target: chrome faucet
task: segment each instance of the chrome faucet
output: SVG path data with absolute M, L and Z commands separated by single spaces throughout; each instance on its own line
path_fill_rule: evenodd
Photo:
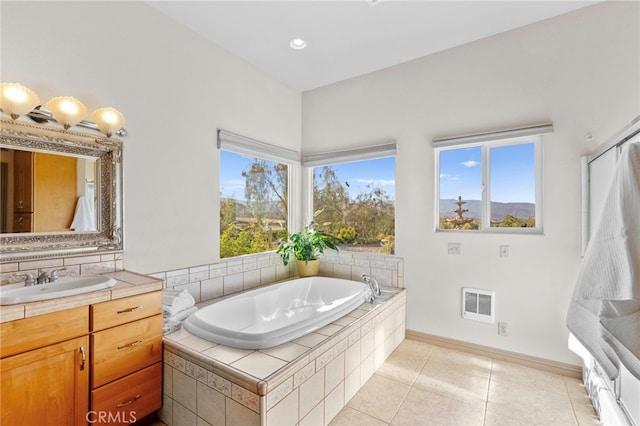
M 59 276 L 59 272 L 62 271 L 66 270 L 66 268 L 58 268 L 60 269 L 56 269 L 50 272 L 49 277 L 49 282 L 57 282 L 60 277 Z
M 49 277 L 46 272 L 47 271 L 42 270 L 38 270 L 37 283 L 37 284 L 41 284 L 49 282 Z
M 373 303 L 374 302 L 376 297 L 382 295 L 379 284 L 375 278 L 369 274 L 363 273 L 361 277 L 365 283 L 369 285 L 370 288 L 372 293 L 368 301 L 369 303 Z
M 61 268 L 59 269 L 55 269 L 48 273 L 43 270 L 38 270 L 38 275 L 36 281 L 37 282 L 33 284 L 53 283 L 57 282 L 59 278 L 59 271 L 65 270 L 65 268 Z M 30 284 L 25 284 L 28 285 Z
M 24 285 L 27 286 L 31 286 L 36 284 L 37 283 L 36 278 L 33 273 L 28 272 L 23 275 L 18 275 L 21 277 L 25 277 L 24 281 Z

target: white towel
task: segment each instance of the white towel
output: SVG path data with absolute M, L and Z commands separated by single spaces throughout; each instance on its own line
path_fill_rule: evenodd
M 198 310 L 198 308 L 194 306 L 193 305 L 192 307 L 185 309 L 174 314 L 163 318 L 165 322 L 179 322 L 183 321 L 187 318 L 192 314 Z
M 640 345 L 636 336 L 629 336 L 629 321 L 637 321 L 640 308 L 640 142 L 630 143 L 624 145 L 605 203 L 600 221 L 589 243 L 578 278 L 567 318 L 567 326 L 603 367 L 611 380 L 618 376 L 619 363 L 624 364 L 636 377 L 640 378 Z M 636 327 L 632 332 L 638 332 Z
M 171 333 L 181 328 L 181 323 L 179 322 L 164 322 L 163 325 L 163 335 L 166 335 Z
M 185 310 L 195 305 L 195 300 L 191 294 L 186 289 L 182 290 L 163 290 L 163 316 L 168 317 Z
M 70 228 L 76 231 L 91 231 L 96 229 L 93 210 L 87 198 L 83 196 L 80 196 L 77 202 L 76 208 L 73 220 Z
M 168 334 L 180 328 L 183 321 L 198 310 L 197 306 L 192 306 L 167 317 L 163 313 L 163 334 Z
M 627 144 L 617 164 L 613 180 L 602 211 L 600 222 L 590 240 L 588 248 L 585 254 L 574 297 L 579 300 L 640 300 L 640 142 Z

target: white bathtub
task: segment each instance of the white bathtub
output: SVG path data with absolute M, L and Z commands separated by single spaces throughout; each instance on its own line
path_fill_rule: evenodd
M 310 277 L 288 281 L 249 291 L 212 304 L 199 310 L 188 318 L 183 325 L 189 332 L 210 341 L 242 349 L 261 349 L 276 346 L 307 334 L 332 322 L 352 311 L 366 301 L 370 293 L 369 287 L 364 283 L 342 279 L 322 277 Z

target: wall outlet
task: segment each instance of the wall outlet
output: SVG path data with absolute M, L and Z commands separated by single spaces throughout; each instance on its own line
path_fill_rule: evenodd
M 509 246 L 507 245 L 500 245 L 500 257 L 503 258 L 509 257 Z
M 503 336 L 507 336 L 507 323 L 505 322 L 498 322 L 498 335 Z
M 451 255 L 460 255 L 461 253 L 461 243 L 448 243 L 448 254 Z

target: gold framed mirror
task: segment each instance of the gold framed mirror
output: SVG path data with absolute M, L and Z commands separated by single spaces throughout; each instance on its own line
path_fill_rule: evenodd
M 0 260 L 32 258 L 123 249 L 122 224 L 122 140 L 94 134 L 66 130 L 34 124 L 27 121 L 0 119 Z

